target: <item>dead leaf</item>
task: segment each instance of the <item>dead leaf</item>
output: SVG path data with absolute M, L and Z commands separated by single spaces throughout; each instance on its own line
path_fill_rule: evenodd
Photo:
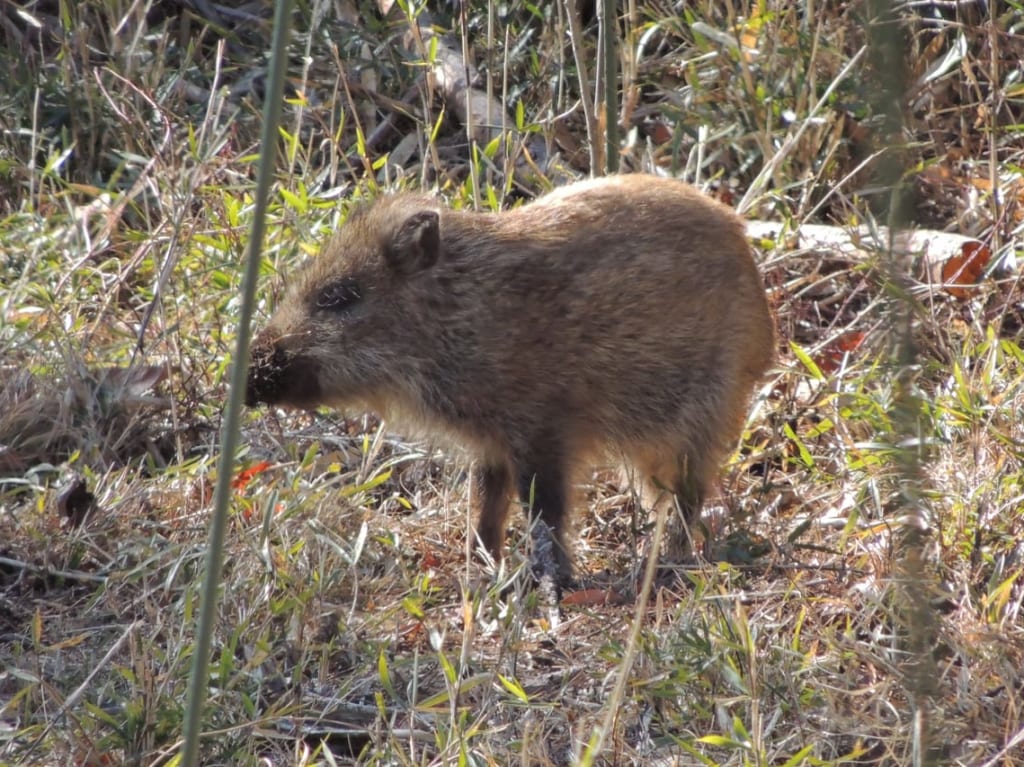
M 101 389 L 123 392 L 124 398 L 130 400 L 134 400 L 141 397 L 166 378 L 167 371 L 165 366 L 133 366 L 124 368 L 108 368 L 100 372 L 99 378 Z
M 59 490 L 56 501 L 56 507 L 60 516 L 67 519 L 70 527 L 77 528 L 81 526 L 95 506 L 95 497 L 88 489 L 86 479 L 80 475 L 76 474 Z
M 423 571 L 440 568 L 443 564 L 443 560 L 431 551 L 425 551 L 422 555 L 420 563 L 420 569 Z
M 822 372 L 828 374 L 835 372 L 842 365 L 844 358 L 856 351 L 864 342 L 867 336 L 866 332 L 856 331 L 848 331 L 833 339 L 823 350 L 815 361 Z
M 964 242 L 961 247 L 961 253 L 950 258 L 944 263 L 941 271 L 943 288 L 951 295 L 960 300 L 968 299 L 982 276 L 987 265 L 991 259 L 991 251 L 984 243 L 974 242 Z
M 621 605 L 627 603 L 626 599 L 614 589 L 591 588 L 574 592 L 564 596 L 560 603 L 562 607 L 576 606 L 580 607 L 589 606 Z
M 648 137 L 655 145 L 660 146 L 670 143 L 673 139 L 674 135 L 671 127 L 661 120 L 647 122 L 644 127 Z
M 11 476 L 19 474 L 26 470 L 29 466 L 29 462 L 26 457 L 22 456 L 13 446 L 5 445 L 0 445 L 0 476 Z

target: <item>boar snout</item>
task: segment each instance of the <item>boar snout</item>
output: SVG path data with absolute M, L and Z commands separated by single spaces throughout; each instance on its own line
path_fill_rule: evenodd
M 301 353 L 287 347 L 285 343 L 267 339 L 262 333 L 253 344 L 247 382 L 245 403 L 251 407 L 261 404 L 286 406 L 303 409 L 311 409 L 323 404 L 323 393 L 320 385 L 319 366 Z
M 246 390 L 245 403 L 248 407 L 254 407 L 262 403 L 273 404 L 277 399 L 277 395 L 280 389 L 285 367 L 283 356 L 273 343 L 258 338 L 252 346 L 251 351 Z

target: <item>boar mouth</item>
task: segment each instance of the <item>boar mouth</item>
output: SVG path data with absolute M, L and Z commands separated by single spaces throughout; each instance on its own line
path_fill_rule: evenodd
M 288 354 L 279 347 L 258 346 L 253 348 L 248 373 L 245 401 L 246 406 L 253 407 L 261 404 L 290 406 L 297 408 L 312 408 L 321 404 L 322 396 L 315 367 L 303 358 Z

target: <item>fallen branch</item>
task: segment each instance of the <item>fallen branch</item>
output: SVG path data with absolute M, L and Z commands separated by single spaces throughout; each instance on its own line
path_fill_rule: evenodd
M 31 564 L 26 562 L 5 557 L 0 557 L 0 567 L 8 568 L 14 570 L 21 570 L 39 576 L 47 578 L 60 578 L 87 582 L 106 583 L 109 577 L 78 571 L 65 571 Z

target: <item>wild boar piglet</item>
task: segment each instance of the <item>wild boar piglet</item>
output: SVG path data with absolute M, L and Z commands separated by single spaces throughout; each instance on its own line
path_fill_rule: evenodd
M 733 211 L 682 182 L 646 175 L 625 175 L 570 184 L 521 207 L 494 214 L 449 210 L 432 197 L 402 192 L 356 208 L 318 256 L 294 277 L 275 313 L 254 341 L 246 402 L 307 408 L 328 404 L 354 412 L 372 411 L 427 436 L 465 448 L 475 459 L 473 496 L 480 507 L 476 535 L 492 556 L 500 560 L 510 502 L 516 497 L 554 531 L 560 579 L 572 579 L 568 515 L 574 472 L 589 463 L 622 459 L 651 487 L 650 499 L 674 493 L 686 521 L 695 517 L 721 463 L 740 437 L 752 392 L 772 362 L 775 345 L 773 320 L 742 223 Z

